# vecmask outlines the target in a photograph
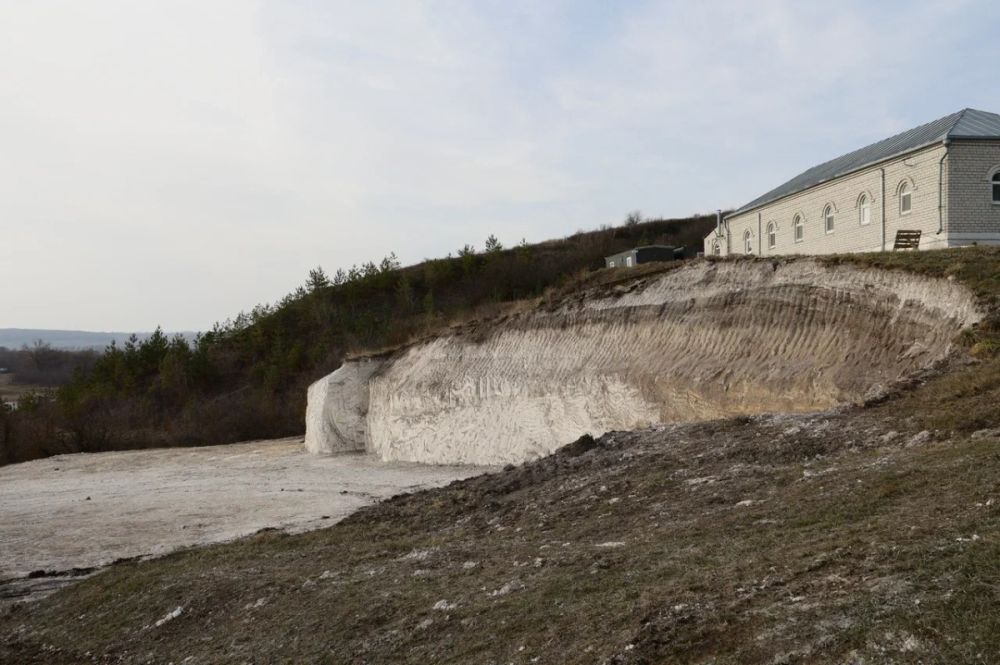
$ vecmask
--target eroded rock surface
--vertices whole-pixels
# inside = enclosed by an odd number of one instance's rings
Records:
[[[970,293],[955,283],[896,272],[825,266],[812,260],[782,261],[700,262],[610,289],[592,289],[549,309],[524,313],[472,335],[453,333],[405,349],[387,358],[351,361],[310,388],[306,441],[310,451],[366,449],[385,459],[437,463],[498,464],[519,462],[549,453],[583,434],[634,429],[658,422],[687,422],[741,414],[811,411],[860,400],[947,356],[958,331],[981,317]]]
[[[368,395],[368,382],[372,374],[382,366],[381,360],[359,359],[345,364],[336,371],[311,385],[308,390],[306,419],[309,424],[304,441],[307,450],[314,453],[329,453],[365,450],[366,421],[369,404]]]

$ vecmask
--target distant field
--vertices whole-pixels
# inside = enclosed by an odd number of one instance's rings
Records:
[[[5,396],[10,395],[19,396],[31,392],[35,392],[45,390],[45,387],[36,385],[18,385],[14,384],[4,385],[0,384],[0,394]]]
[[[39,392],[47,389],[37,385],[16,385],[5,381],[5,377],[10,377],[13,375],[0,375],[0,401],[10,402],[17,401],[25,394],[32,392]]]

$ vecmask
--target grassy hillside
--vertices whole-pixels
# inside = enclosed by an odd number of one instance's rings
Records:
[[[741,418],[587,437],[533,463],[383,502],[325,530],[292,536],[267,531],[234,543],[185,551],[152,561],[124,563],[42,601],[0,617],[0,660],[27,663],[75,663],[86,657],[106,663],[228,662],[737,664],[818,663],[984,664],[1000,662],[1000,412],[1000,249],[967,249],[918,254],[825,258],[954,278],[970,286],[989,310],[985,322],[963,334],[964,350],[947,366],[880,402],[813,415]]]
[[[0,412],[0,463],[14,462],[62,452],[216,443],[301,434],[307,385],[337,367],[346,355],[395,346],[457,321],[490,315],[517,301],[535,298],[587,271],[603,268],[603,256],[641,244],[660,243],[698,250],[714,223],[712,215],[686,219],[637,221],[619,227],[579,233],[564,239],[505,249],[490,241],[482,252],[466,246],[455,255],[401,268],[393,256],[329,276],[319,269],[312,271],[306,284],[275,305],[260,306],[215,327],[191,343],[181,337],[169,338],[158,331],[149,337],[111,346],[94,364],[57,393],[55,401],[29,400],[18,413]]]

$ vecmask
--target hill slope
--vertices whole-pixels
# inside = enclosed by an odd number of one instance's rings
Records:
[[[777,417],[667,427],[580,441],[555,455],[519,468],[390,501],[329,529],[298,536],[264,534],[230,545],[180,553],[152,562],[121,565],[0,621],[8,662],[71,663],[88,653],[98,662],[192,662],[608,663],[989,663],[1000,657],[999,591],[1000,531],[998,432],[956,437],[910,427],[884,409],[865,414]]]
[[[991,663],[1000,660],[1000,489],[1000,358],[1000,250],[973,249],[922,254],[837,257],[826,260],[952,277],[972,288],[986,317],[958,338],[966,349],[935,370],[865,405],[812,414],[762,416],[663,426],[584,438],[538,461],[382,503],[325,530],[294,536],[265,533],[231,544],[178,553],[153,561],[122,564],[38,603],[0,617],[0,658],[22,663],[132,662],[559,663]]]

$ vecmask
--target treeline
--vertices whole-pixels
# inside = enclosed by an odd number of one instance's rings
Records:
[[[65,384],[79,371],[87,371],[92,368],[99,354],[92,350],[70,350],[56,349],[39,339],[30,346],[25,345],[17,349],[12,349],[0,346],[0,373],[10,375],[12,383],[19,385],[27,385],[47,387],[53,387]]]
[[[714,216],[644,221],[632,213],[624,226],[574,234],[566,239],[506,248],[492,235],[480,250],[469,244],[449,256],[402,268],[394,255],[329,275],[320,268],[310,271],[306,283],[274,305],[262,305],[215,326],[190,343],[182,337],[169,338],[159,330],[145,340],[132,339],[120,346],[114,344],[47,400],[33,400],[14,413],[6,412],[0,432],[0,459],[10,462],[68,451],[90,451],[155,446],[208,444],[302,434],[307,385],[340,365],[346,354],[395,346],[491,304],[535,297],[581,271],[604,268],[604,256],[641,244],[666,244],[700,250],[703,238],[714,225]]]

